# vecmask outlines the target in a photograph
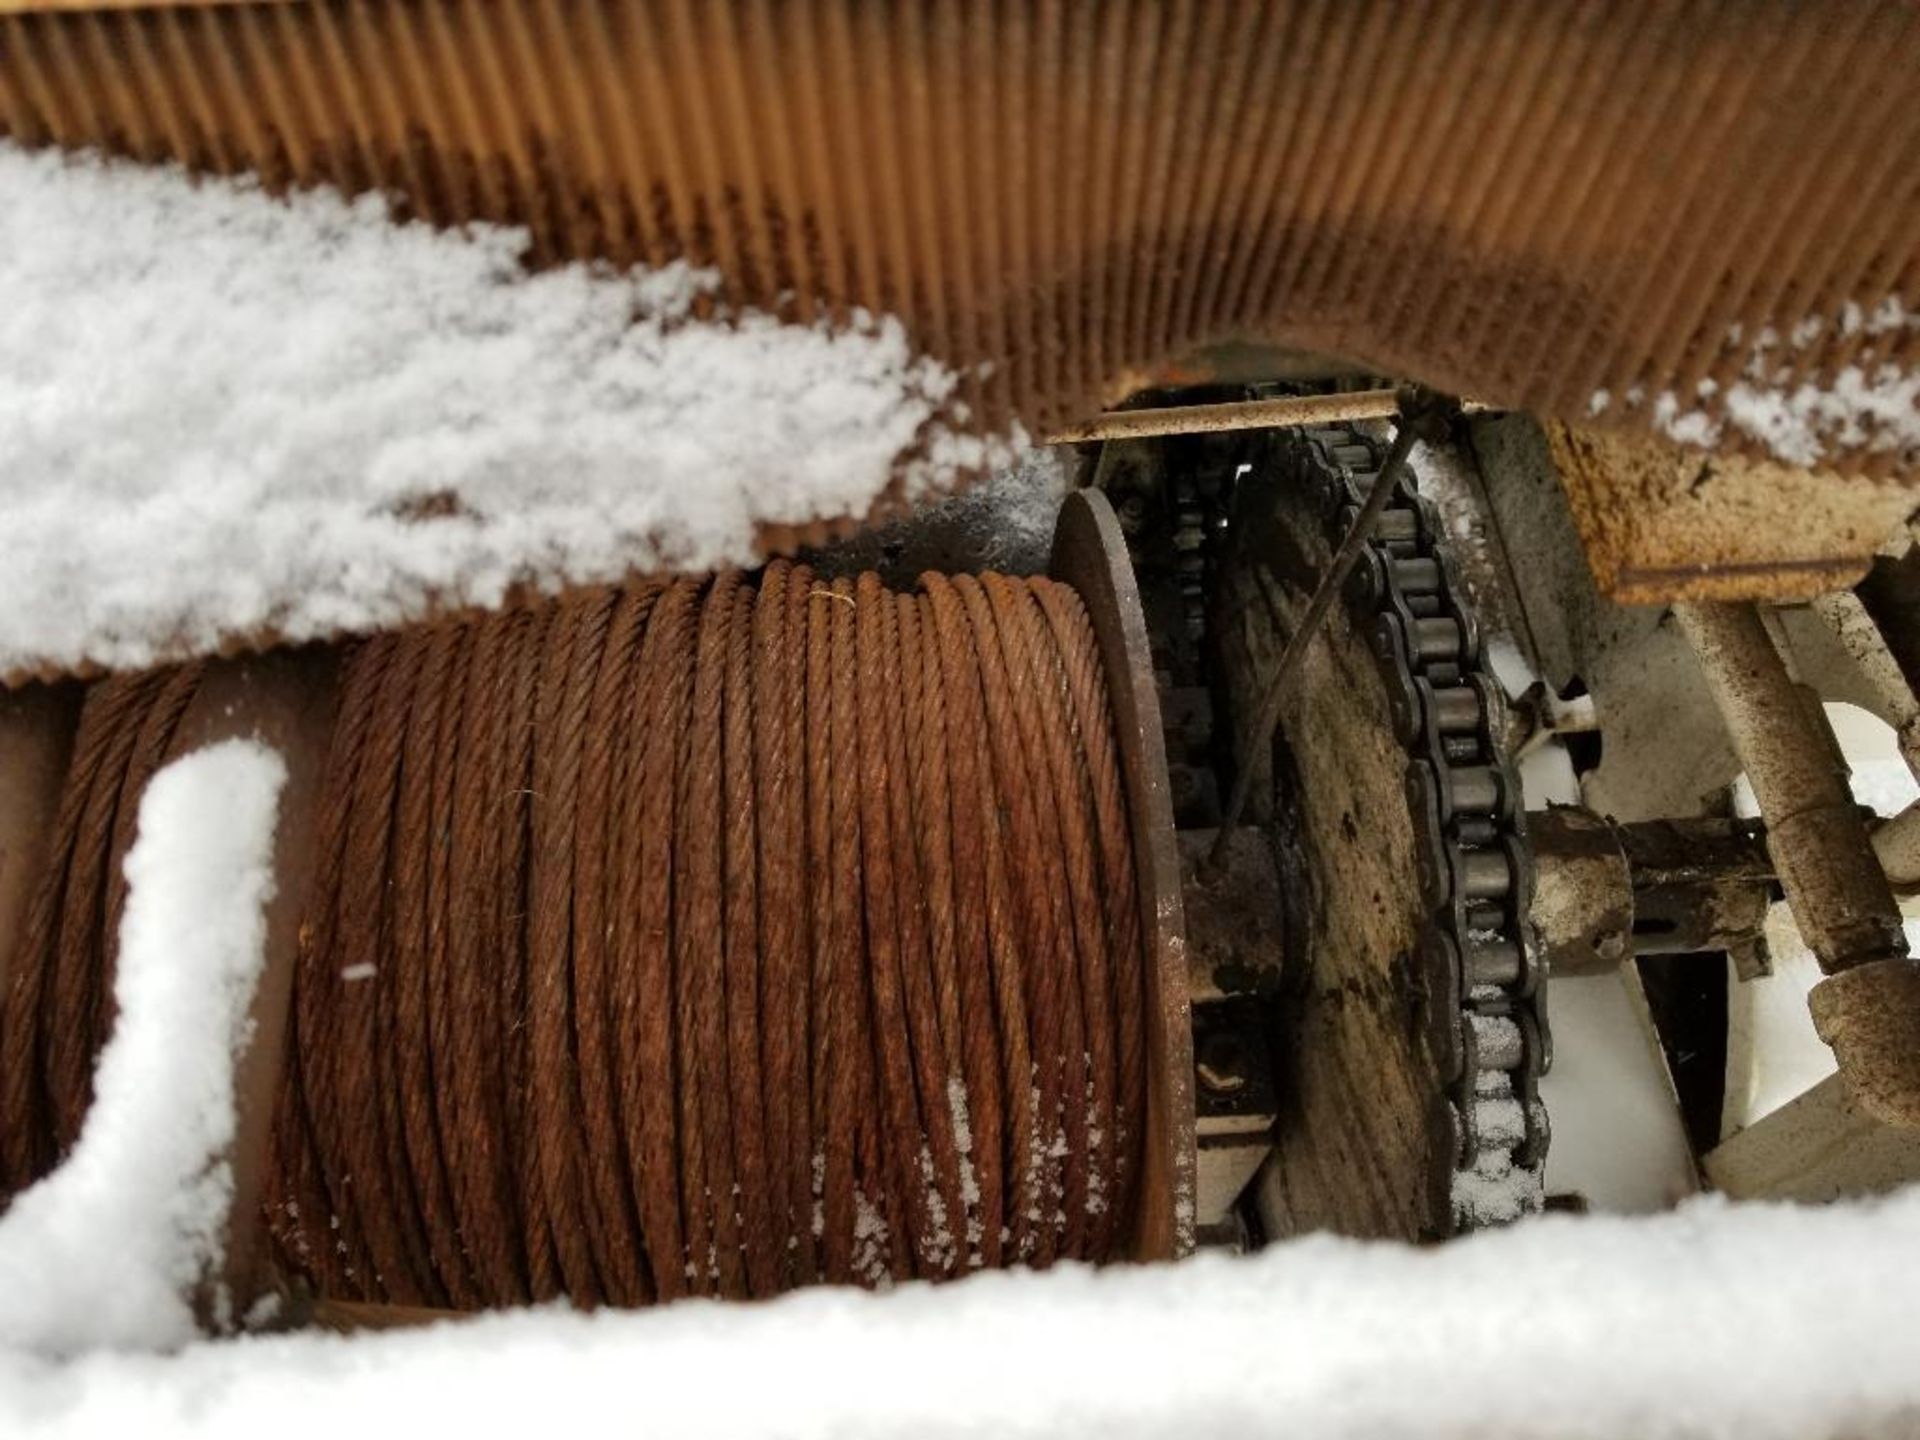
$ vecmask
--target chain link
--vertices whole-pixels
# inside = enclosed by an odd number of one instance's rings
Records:
[[[1417,866],[1428,917],[1410,963],[1430,1047],[1446,1089],[1435,1101],[1431,1122],[1437,1152],[1453,1156],[1446,1210],[1458,1231],[1510,1220],[1541,1205],[1540,1173],[1550,1135],[1538,1081],[1551,1062],[1543,960],[1529,917],[1533,870],[1518,779],[1499,742],[1497,721],[1503,698],[1482,670],[1482,636],[1432,503],[1419,496],[1412,467],[1406,467],[1350,579],[1345,600],[1386,684],[1395,736],[1407,752],[1406,794],[1415,829]],[[1364,432],[1345,428],[1302,432],[1330,485],[1327,531],[1336,546],[1357,516],[1385,458],[1385,447]]]

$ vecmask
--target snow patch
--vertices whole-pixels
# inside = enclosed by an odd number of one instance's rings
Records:
[[[249,1010],[265,937],[264,907],[274,892],[271,849],[285,767],[278,754],[253,742],[231,741],[173,761],[152,779],[139,808],[138,837],[124,863],[129,886],[114,991],[120,1014],[95,1072],[94,1097],[75,1148],[57,1170],[17,1197],[0,1222],[0,1346],[67,1354],[89,1347],[156,1348],[183,1345],[196,1335],[191,1294],[218,1269],[233,1183],[225,1152],[233,1138],[232,1064],[249,1039]]]
[[[1671,1214],[1639,1218],[1550,1216],[1433,1249],[1312,1236],[1245,1258],[1205,1254],[1183,1264],[987,1274],[937,1286],[914,1282],[882,1295],[828,1288],[752,1305],[681,1304],[641,1313],[522,1312],[354,1337],[308,1334],[198,1344],[171,1358],[97,1354],[64,1365],[0,1354],[0,1433],[23,1440],[59,1434],[223,1437],[376,1435],[424,1425],[441,1434],[553,1435],[604,1429],[607,1416],[636,1415],[647,1433],[737,1437],[1184,1436],[1282,1433],[1323,1437],[1582,1437],[1650,1435],[1748,1440],[1910,1434],[1920,1417],[1919,1299],[1906,1279],[1920,1269],[1920,1192],[1883,1201],[1818,1208],[1693,1201]]]
[[[135,666],[271,631],[295,640],[397,624],[433,606],[496,605],[515,586],[610,580],[639,569],[702,569],[756,558],[758,527],[862,516],[896,480],[910,499],[1010,458],[1014,446],[961,433],[956,374],[913,351],[898,320],[858,315],[847,330],[787,324],[762,313],[702,319],[715,277],[682,265],[627,274],[579,265],[527,274],[525,231],[474,224],[459,233],[393,223],[383,200],[310,192],[280,202],[243,183],[0,145],[0,669]]]
[[[1472,1166],[1454,1173],[1451,1189],[1455,1217],[1463,1226],[1475,1229],[1507,1224],[1540,1211],[1544,1197],[1542,1168],[1516,1165],[1510,1151],[1526,1137],[1526,1115],[1506,1073],[1485,1070],[1476,1076],[1473,1127],[1481,1143]],[[1475,1029],[1479,1029],[1484,1017],[1475,1017]]]
[[[886,1289],[894,1283],[890,1263],[891,1230],[884,1215],[873,1203],[864,1189],[857,1188],[855,1192],[855,1210],[852,1264],[854,1273],[870,1286]]]
[[[1832,338],[1900,336],[1920,329],[1920,312],[1909,310],[1901,296],[1889,296],[1869,311],[1851,301],[1834,317],[1808,316],[1782,335],[1771,327],[1760,330],[1746,346],[1741,378],[1723,390],[1711,378],[1699,381],[1691,398],[1667,389],[1654,397],[1651,418],[1654,427],[1680,443],[1708,449],[1719,444],[1730,430],[1757,442],[1778,460],[1804,467],[1814,467],[1836,450],[1913,456],[1920,451],[1920,371],[1893,360],[1849,364],[1813,378],[1798,375],[1794,356]],[[1611,408],[1612,396],[1603,389],[1589,397],[1588,413],[1597,416]],[[1646,397],[1637,387],[1624,396],[1627,410],[1639,409]],[[1728,330],[1726,344],[1738,350],[1746,337],[1737,324]]]
[[[1456,1171],[1452,1181],[1452,1203],[1458,1224],[1476,1229],[1509,1224],[1535,1213],[1541,1205],[1542,1177],[1539,1167],[1518,1167],[1507,1149],[1483,1148],[1470,1168]]]

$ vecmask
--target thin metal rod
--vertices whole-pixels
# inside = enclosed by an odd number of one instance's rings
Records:
[[[1044,443],[1057,444],[1315,425],[1336,425],[1361,420],[1394,418],[1399,412],[1399,394],[1393,389],[1379,389],[1328,395],[1275,397],[1248,401],[1110,411],[1054,433]]]
[[[1344,585],[1397,483],[1416,438],[1414,425],[1402,421],[1396,428],[1390,450],[1362,507],[1310,599],[1303,618],[1289,638],[1256,718],[1246,762],[1241,767],[1205,863],[1209,870],[1222,860],[1227,839],[1237,826],[1248,799],[1255,768],[1252,758],[1269,747],[1289,686],[1336,595]]]

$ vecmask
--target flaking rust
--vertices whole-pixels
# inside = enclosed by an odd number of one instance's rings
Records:
[[[1865,574],[1877,550],[1898,530],[1915,504],[1912,491],[1898,484],[1795,467],[1651,439],[1548,423],[1545,428],[1553,463],[1564,486],[1596,584],[1605,596],[1621,604],[1661,604],[1681,600],[1802,600],[1854,584]]]

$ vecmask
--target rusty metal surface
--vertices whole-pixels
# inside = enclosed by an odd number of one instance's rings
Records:
[[[1578,807],[1566,806],[1528,813],[1528,833],[1534,849],[1535,882],[1530,912],[1551,974],[1561,976],[1610,973],[1631,955],[1634,909],[1632,875],[1614,827],[1600,817]]]
[[[1271,749],[1276,728],[1293,686],[1327,612],[1340,593],[1366,545],[1373,539],[1376,524],[1392,497],[1414,440],[1414,429],[1403,422],[1363,502],[1317,580],[1268,677],[1245,744],[1251,753],[1263,754]],[[1250,765],[1241,767],[1222,813],[1222,825],[1207,864],[1217,864],[1224,844],[1241,817],[1256,780],[1257,771]]]
[[[1106,496],[1095,489],[1069,494],[1058,520],[1049,574],[1075,588],[1087,607],[1106,671],[1131,818],[1143,933],[1149,943],[1147,1025],[1149,1068],[1146,1156],[1134,1248],[1137,1259],[1177,1258],[1193,1249],[1196,1196],[1196,1154],[1193,1049],[1180,858],[1176,843],[1158,698],[1145,620],[1124,538]]]
[[[1920,13],[1864,0],[1792,8],[1727,0],[1548,10],[1469,0],[1444,21],[1393,3],[1193,5],[1144,0],[1088,7],[753,3],[663,7],[640,0],[442,5],[352,3],[98,4],[13,0],[0,9],[0,134],[25,144],[93,147],[212,172],[255,172],[274,191],[320,184],[397,195],[404,212],[447,226],[481,218],[527,226],[537,263],[688,259],[719,271],[728,298],[814,316],[898,312],[913,340],[963,374],[975,414],[1044,434],[1123,398],[1179,357],[1229,342],[1275,343],[1545,413],[1582,417],[1595,392],[1726,390],[1750,359],[1734,338],[1910,293],[1920,193],[1905,182],[1920,136],[1909,80],[1920,60]],[[1788,387],[1858,362],[1911,364],[1914,338],[1832,325],[1818,342],[1782,355]],[[1894,456],[1857,457],[1884,472]]]
[[[469,1318],[466,1312],[418,1306],[408,1306],[337,1300],[296,1294],[288,1296],[281,1315],[276,1318],[275,1329],[319,1329],[341,1334],[352,1334],[423,1326]]]
[[[1607,974],[1633,955],[1727,953],[1743,980],[1770,972],[1764,924],[1773,895],[1774,868],[1765,848],[1765,828],[1751,822],[1708,817],[1615,824],[1583,808],[1569,806],[1528,813],[1529,835],[1535,851],[1536,875],[1532,912],[1553,975]]]
[[[275,832],[273,863],[275,890],[267,906],[262,962],[250,1012],[251,1038],[234,1069],[235,1130],[228,1158],[233,1185],[219,1283],[235,1312],[243,1315],[257,1297],[277,1290],[261,1208],[270,1158],[270,1136],[281,1085],[296,955],[316,852],[319,804],[334,717],[336,653],[314,646],[248,658],[211,662],[195,698],[183,716],[170,754],[177,757],[234,738],[258,740],[279,752],[287,768]],[[203,1319],[215,1319],[210,1295],[201,1297]]]
[[[1486,495],[1490,537],[1512,575],[1525,635],[1539,675],[1558,694],[1585,694],[1604,739],[1596,765],[1581,776],[1583,803],[1617,822],[1714,813],[1740,767],[1688,643],[1665,618],[1665,607],[1620,605],[1602,596],[1587,563],[1569,501],[1541,424],[1530,416],[1492,416],[1473,419],[1463,427]]]
[[[1833,1049],[1850,1096],[1880,1121],[1906,1129],[1920,1128],[1920,962],[1903,957],[1874,961],[1825,978],[1810,993],[1809,1002],[1819,1036]]]
[[[1390,388],[1323,395],[1289,396],[1230,402],[1130,409],[1106,412],[1084,422],[1068,425],[1046,438],[1048,444],[1063,444],[1264,429],[1279,427],[1341,424],[1360,420],[1393,418],[1399,411],[1399,396]]]
[[[1816,699],[1794,685],[1755,606],[1689,602],[1674,612],[1699,658],[1768,824],[1768,850],[1804,939],[1828,976],[1808,997],[1818,1032],[1833,1050],[1850,1092],[1875,1114],[1895,1124],[1920,1124],[1920,966],[1908,959],[1902,918],[1848,787],[1846,770]]]
[[[1191,994],[1195,1002],[1239,994],[1271,995],[1281,982],[1285,962],[1281,881],[1268,834],[1259,826],[1243,826],[1230,836],[1218,867],[1208,868],[1203,862],[1216,837],[1211,829],[1182,830],[1176,836],[1180,856]]]
[[[1680,600],[1804,599],[1853,584],[1867,572],[1877,550],[1900,529],[1914,504],[1906,487],[1729,455],[1716,456],[1674,443],[1548,424],[1546,434],[1600,592],[1620,604],[1644,605]]]
[[[1813,323],[1820,336],[1782,356],[1780,385],[1819,384],[1849,364],[1912,368],[1920,327],[1878,332],[1837,318],[1912,291],[1920,193],[1898,184],[1920,141],[1920,113],[1901,88],[1920,60],[1920,12],[1848,0],[1809,11],[1717,0],[1555,14],[1471,0],[1444,26],[1386,0],[1326,7],[1295,0],[1204,7],[1131,0],[1095,10],[770,1],[663,9],[644,0],[464,4],[7,0],[0,4],[0,138],[256,176],[270,192],[322,186],[394,196],[399,215],[449,227],[487,220],[525,227],[531,264],[695,262],[719,276],[718,309],[753,305],[802,322],[891,312],[915,347],[953,367],[971,420],[1044,436],[1175,375],[1227,373],[1190,357],[1235,355],[1242,374],[1389,374],[1559,417],[1585,418],[1595,394],[1724,392],[1750,361],[1734,336]],[[1623,599],[1807,594],[1857,577],[1899,490],[1693,457],[1663,467],[1584,466],[1571,475],[1601,586]],[[763,530],[768,553],[844,535],[863,517]],[[1911,458],[1863,450],[1834,456],[1849,471],[1899,477]],[[1602,414],[1641,435],[1652,406]],[[1387,72],[1423,75],[1415,87],[1354,83]],[[876,501],[875,518],[905,504],[897,486]]]
[[[1873,852],[1848,784],[1847,771],[1815,698],[1794,684],[1755,606],[1701,602],[1677,605],[1673,613],[1694,650],[1742,762],[1767,825],[1767,848],[1803,936],[1828,974],[1907,952],[1901,916]]]
[[[1772,972],[1764,925],[1774,895],[1775,869],[1766,848],[1765,827],[1755,823],[1713,816],[1636,822],[1616,828],[1632,879],[1634,908],[1633,947],[1636,954],[1654,955],[1725,951],[1741,979],[1748,980]]]
[[[274,1110],[279,1092],[294,958],[312,859],[314,820],[332,721],[332,651],[310,647],[250,658],[212,661],[180,721],[166,756],[169,760],[235,737],[258,740],[280,753],[289,771],[280,798],[274,845],[275,892],[267,904],[263,962],[249,1013],[250,1039],[234,1070],[235,1130],[226,1158],[232,1180],[220,1272],[193,1297],[203,1325],[222,1330],[257,1297],[278,1287],[267,1258],[261,1206]],[[76,683],[0,695],[0,983],[41,863],[54,837],[56,804],[66,771],[82,690]]]
[[[53,838],[53,820],[72,742],[81,696],[78,685],[32,687],[13,694],[0,693],[0,987],[6,986],[11,955],[24,927],[35,884]]]
[[[1405,1023],[1416,1002],[1411,967],[1395,962],[1415,949],[1425,913],[1416,864],[1417,841],[1405,796],[1406,752],[1393,732],[1388,696],[1362,629],[1343,604],[1331,609],[1280,718],[1279,743],[1264,751],[1251,738],[1257,710],[1318,574],[1332,559],[1324,506],[1307,495],[1320,475],[1299,452],[1306,442],[1287,437],[1272,452],[1251,451],[1254,469],[1235,497],[1230,553],[1211,598],[1236,764],[1257,772],[1251,816],[1272,826],[1286,863],[1288,942],[1296,964],[1285,990],[1273,1048],[1280,1102],[1275,1155],[1261,1179],[1261,1215],[1274,1239],[1323,1228],[1370,1237],[1415,1238],[1445,1231],[1452,1155],[1425,1132],[1445,1088],[1422,1037]]]
[[[1483,667],[1482,630],[1450,560],[1441,514],[1417,492],[1411,471],[1389,486],[1387,445],[1357,427],[1275,433],[1246,453],[1208,624],[1217,636],[1238,767],[1252,775],[1253,814],[1271,822],[1285,885],[1288,959],[1274,1053],[1282,1070],[1275,1156],[1260,1181],[1260,1211],[1270,1237],[1325,1227],[1360,1235],[1430,1236],[1509,1221],[1535,1208],[1549,1125],[1536,1088],[1551,1051],[1540,1005],[1542,970],[1527,913],[1533,873],[1515,779],[1502,748],[1501,699]],[[1390,494],[1339,603],[1325,611],[1293,686],[1272,683],[1295,636],[1307,633],[1311,600],[1367,500]],[[1260,709],[1271,694],[1282,695],[1279,726],[1269,747]]]
[[[283,3],[304,3],[304,0],[0,0],[0,15],[114,10],[151,10],[174,8],[189,10],[226,5]]]
[[[1892,725],[1900,752],[1910,771],[1920,777],[1920,701],[1885,635],[1858,595],[1852,591],[1839,591],[1817,598],[1812,608],[1839,644],[1871,698],[1871,710]]]

